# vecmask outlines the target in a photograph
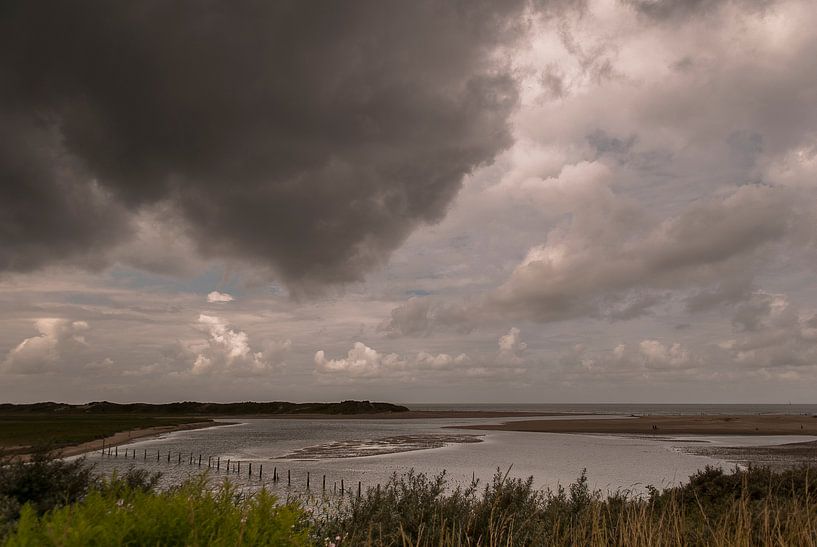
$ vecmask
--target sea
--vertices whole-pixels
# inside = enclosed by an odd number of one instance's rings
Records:
[[[645,493],[648,486],[669,487],[686,481],[690,475],[708,466],[734,468],[736,463],[695,453],[691,448],[703,445],[748,447],[816,440],[814,436],[746,436],[690,435],[682,436],[537,433],[458,429],[458,426],[495,423],[532,418],[342,419],[317,417],[293,419],[236,418],[220,420],[217,427],[171,433],[152,438],[140,439],[105,452],[98,451],[84,456],[102,473],[121,473],[131,467],[162,473],[161,485],[174,485],[203,474],[214,483],[228,479],[240,488],[257,489],[264,487],[285,496],[320,493],[354,493],[387,483],[395,474],[420,473],[433,477],[444,473],[449,487],[464,486],[476,481],[483,485],[498,475],[524,479],[532,477],[535,487],[552,490],[569,485],[585,473],[592,488],[607,492]],[[562,419],[566,416],[625,417],[645,415],[778,414],[817,415],[817,405],[680,404],[408,404],[412,410],[466,410],[539,412],[552,415],[536,419]]]

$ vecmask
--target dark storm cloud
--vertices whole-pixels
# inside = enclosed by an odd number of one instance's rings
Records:
[[[101,265],[98,252],[126,234],[128,227],[121,214],[100,188],[84,176],[81,169],[62,152],[57,136],[43,122],[27,117],[10,114],[0,109],[0,225],[0,270],[28,270],[69,259],[92,267]]]
[[[131,212],[159,203],[177,208],[203,255],[246,259],[274,267],[290,283],[303,284],[350,281],[381,261],[420,223],[438,221],[458,190],[463,176],[510,144],[506,120],[516,101],[515,83],[493,53],[518,34],[524,2],[347,2],[332,4],[309,2],[14,2],[4,4],[0,27],[1,117],[16,123],[5,127],[0,152],[4,180],[0,208],[1,268],[18,270],[40,266],[47,256],[68,257],[117,240],[126,215],[101,206],[109,197]]]

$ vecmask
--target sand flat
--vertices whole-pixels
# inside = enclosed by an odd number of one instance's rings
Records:
[[[700,434],[734,435],[817,435],[817,417],[786,415],[718,415],[688,416],[645,416],[616,419],[602,419],[594,418],[563,420],[556,419],[544,420],[523,420],[493,424],[457,426],[458,429],[495,430],[504,431],[563,433],[653,434],[668,435]]]

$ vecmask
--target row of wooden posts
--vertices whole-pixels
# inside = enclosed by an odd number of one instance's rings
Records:
[[[183,454],[179,452],[176,459],[177,465],[184,463],[201,467],[203,462],[201,453],[196,459],[193,452]],[[234,471],[240,475],[242,461],[227,459],[223,466],[227,472]],[[118,446],[105,446],[104,440],[100,455],[118,458]],[[207,467],[220,472],[222,466],[221,458],[209,456],[207,462]],[[137,450],[124,448],[123,458],[137,459]],[[250,479],[254,477],[252,462],[245,462],[247,466],[247,475]],[[277,467],[273,467],[272,481],[276,483],[282,480],[277,471]],[[259,464],[257,476],[260,481],[263,477],[263,464]],[[340,479],[340,494],[346,494],[344,479]],[[292,481],[291,470],[287,469],[287,486],[291,486]],[[306,478],[306,489],[310,489],[311,474],[307,471]],[[322,490],[326,492],[326,476],[325,473],[322,477]],[[163,460],[161,452],[157,449],[156,456],[156,462]],[[166,453],[166,462],[171,464],[171,450]],[[361,482],[358,480],[357,491],[357,497],[361,496]],[[143,461],[148,461],[148,450],[144,448]],[[337,493],[337,481],[333,486],[333,493]]]

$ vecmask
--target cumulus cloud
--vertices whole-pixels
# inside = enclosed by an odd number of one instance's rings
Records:
[[[631,381],[641,381],[682,379],[763,380],[803,380],[817,372],[817,311],[796,306],[783,294],[754,291],[748,299],[736,306],[733,321],[734,330],[731,337],[699,344],[694,350],[678,341],[668,342],[656,339],[645,339],[635,343],[620,343],[612,350],[594,350],[583,344],[577,344],[561,354],[550,372],[550,379],[577,383],[605,379]]]
[[[550,321],[581,316],[601,316],[613,305],[632,295],[632,291],[700,289],[757,269],[758,261],[766,259],[771,251],[770,245],[790,236],[801,212],[793,196],[781,189],[745,186],[722,198],[691,206],[680,214],[647,226],[618,217],[618,209],[578,212],[570,222],[551,231],[545,244],[532,248],[510,277],[491,297],[492,305],[510,314],[539,321]],[[636,309],[649,309],[641,302],[635,301]]]
[[[194,374],[226,373],[244,375],[262,374],[271,372],[283,365],[285,356],[291,347],[291,341],[287,339],[280,342],[270,342],[262,351],[257,351],[251,347],[248,334],[231,326],[223,319],[217,316],[199,314],[198,327],[207,337],[204,341],[189,343],[186,354],[195,354],[190,371]]]
[[[791,302],[785,295],[756,291],[747,301],[740,304],[736,309],[733,321],[736,329],[735,337],[720,341],[719,346],[730,360],[744,370],[769,376],[780,376],[792,378],[801,378],[805,375],[812,374],[817,370],[817,310],[801,307]]]
[[[32,374],[65,370],[77,364],[76,360],[84,358],[87,344],[83,334],[90,328],[86,321],[74,321],[58,318],[42,318],[35,321],[35,327],[39,334],[33,337],[27,338],[21,342],[7,354],[3,363],[3,368],[9,372],[21,374]]]
[[[359,0],[334,10],[307,2],[252,2],[240,5],[196,2],[131,4],[89,1],[76,5],[13,3],[0,24],[0,58],[4,122],[0,164],[4,172],[0,232],[4,243],[0,269],[27,270],[56,259],[84,256],[91,249],[112,245],[126,236],[129,214],[157,205],[171,207],[203,256],[245,260],[270,267],[293,286],[353,281],[385,259],[418,224],[439,220],[458,191],[464,174],[489,161],[511,142],[506,121],[516,102],[516,86],[501,50],[517,38],[527,2],[386,2]]]
[[[435,370],[446,369],[467,364],[469,360],[468,356],[464,354],[454,356],[442,353],[434,355],[426,352],[420,352],[412,359],[402,357],[395,353],[382,353],[360,342],[355,342],[345,357],[329,360],[323,350],[317,351],[314,357],[316,372],[324,374],[336,374],[353,378],[377,378],[397,376],[408,376],[416,373],[431,372]]]
[[[508,333],[500,337],[498,342],[499,350],[497,357],[497,362],[503,364],[511,364],[515,365],[523,363],[523,355],[527,348],[527,344],[521,340],[520,331],[517,327],[512,327]]]
[[[211,291],[207,296],[207,303],[224,303],[233,301],[234,297],[227,293],[223,293],[218,291]]]
[[[703,378],[712,372],[705,367],[702,359],[678,342],[669,342],[653,339],[644,339],[639,342],[618,344],[612,350],[594,351],[583,344],[578,344],[563,352],[556,360],[558,366],[550,372],[550,378],[557,381],[574,383],[610,380],[617,381],[665,381],[675,379],[696,377]]]
[[[361,342],[355,342],[344,358],[330,359],[323,350],[317,351],[314,357],[315,372],[349,378],[387,378],[396,377],[409,380],[425,380],[431,375],[445,375],[456,374],[466,378],[494,378],[498,379],[515,377],[527,371],[526,351],[528,345],[521,340],[519,329],[514,327],[506,334],[501,336],[498,341],[498,351],[492,355],[483,355],[475,358],[463,353],[456,354],[442,353],[434,354],[424,351],[418,352],[414,357],[402,356],[396,353],[382,353]]]

